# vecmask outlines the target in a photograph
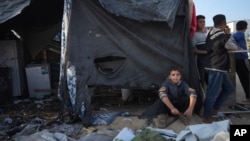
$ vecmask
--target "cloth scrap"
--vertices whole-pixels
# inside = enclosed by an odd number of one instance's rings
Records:
[[[229,127],[231,122],[229,121],[231,120],[222,120],[224,121],[214,122],[210,124],[207,124],[191,125],[188,126],[183,130],[179,133],[176,139],[176,141],[182,141],[180,140],[191,141],[197,141],[201,140],[204,141],[208,141],[212,140],[217,133],[222,131],[227,132],[229,131]]]

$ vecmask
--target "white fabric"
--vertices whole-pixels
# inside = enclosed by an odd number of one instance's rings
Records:
[[[183,130],[180,132],[181,133],[177,136],[176,141],[186,140],[184,141],[211,141],[217,133],[222,131],[227,132],[228,132],[230,123],[230,120],[223,120],[225,121],[214,122],[210,124],[204,124],[192,125],[188,126]]]
[[[134,132],[130,129],[126,127],[125,126],[113,140],[114,141],[119,140],[126,141],[130,141],[135,137]]]
[[[223,131],[218,133],[217,133],[211,141],[230,141],[230,136],[229,132],[225,132]]]
[[[75,139],[68,137],[65,135],[61,133],[51,133],[46,130],[43,130],[45,131],[35,133],[30,135],[19,136],[13,139],[15,141],[76,141]]]

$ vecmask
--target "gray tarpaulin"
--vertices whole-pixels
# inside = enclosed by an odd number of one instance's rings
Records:
[[[137,21],[160,21],[167,22],[170,28],[171,27],[172,29],[174,22],[176,13],[179,3],[180,0],[174,0],[176,1],[170,0],[124,0],[120,1],[114,0],[99,0],[102,6],[110,12],[118,16],[121,16],[136,20]]]
[[[16,15],[20,14],[23,9],[30,4],[30,0],[11,0],[13,1],[7,0],[1,0],[0,3],[0,23],[2,23],[16,16]]]
[[[185,129],[180,132],[176,139],[176,141],[184,141],[182,140],[189,141],[218,141],[221,139],[215,140],[217,139],[212,139],[214,138],[216,134],[223,132],[226,134],[222,135],[223,138],[221,140],[224,138],[228,138],[229,137],[225,136],[228,132],[229,134],[230,122],[232,121],[228,120],[222,120],[224,121],[220,121],[214,122],[210,124],[206,124],[190,125],[185,128]],[[223,140],[225,141],[228,141],[228,139]]]
[[[184,75],[183,78],[195,89],[199,89],[198,78],[194,62],[189,33],[189,12],[188,0],[167,0],[154,0],[150,1],[122,0],[117,1],[111,0],[100,0],[101,2],[94,0],[79,0],[73,1],[69,0],[65,0],[62,33],[62,42],[61,65],[59,91],[59,95],[67,108],[75,112],[79,113],[84,122],[90,122],[91,116],[90,106],[91,96],[89,90],[89,86],[96,86],[100,85],[115,86],[122,88],[136,88],[147,89],[153,86],[159,87],[166,76],[169,68],[174,65],[182,67]],[[169,26],[172,22],[174,26]],[[119,6],[111,6],[115,4]],[[140,16],[138,20],[135,19]]]

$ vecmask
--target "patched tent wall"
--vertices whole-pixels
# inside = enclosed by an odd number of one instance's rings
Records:
[[[126,0],[117,1],[111,0],[79,0],[73,1],[69,0],[65,0],[62,34],[61,70],[60,74],[59,95],[67,108],[75,112],[79,113],[84,122],[88,122],[91,111],[90,110],[91,95],[88,88],[89,85],[94,86],[100,85],[113,86],[121,88],[136,88],[147,89],[153,86],[160,86],[167,74],[167,70],[172,66],[180,66],[183,70],[184,75],[183,78],[200,94],[198,76],[194,62],[194,57],[189,34],[189,9],[188,0],[170,0],[166,1],[156,0],[157,1],[146,0],[141,2]],[[199,101],[196,107],[201,108],[201,94],[198,101]]]

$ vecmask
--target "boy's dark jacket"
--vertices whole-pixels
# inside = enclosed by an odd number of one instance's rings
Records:
[[[208,51],[206,60],[205,67],[206,68],[217,70],[226,71],[230,70],[230,61],[229,54],[226,52],[228,51],[225,47],[226,42],[227,42],[231,35],[229,34],[225,34],[224,31],[220,30],[217,31],[213,33],[209,32],[206,41],[206,45],[207,51]],[[217,33],[217,37],[216,35]]]

